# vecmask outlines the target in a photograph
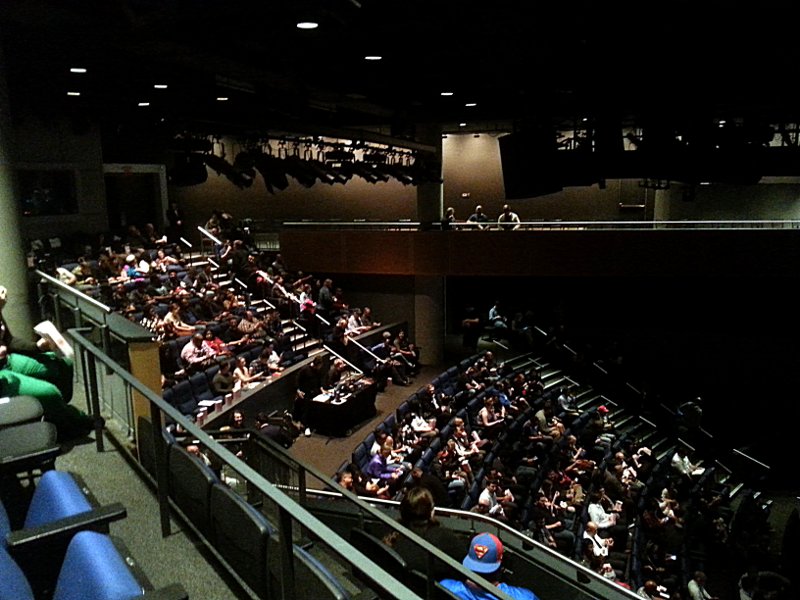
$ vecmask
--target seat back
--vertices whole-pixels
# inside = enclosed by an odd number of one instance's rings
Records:
[[[293,549],[295,562],[295,592],[297,598],[312,598],[336,600],[349,600],[352,596],[327,568],[316,558],[299,546],[294,545]]]
[[[6,401],[0,404],[0,428],[22,424],[41,420],[43,413],[43,407],[38,399],[29,395],[17,395],[6,399]]]
[[[210,508],[210,538],[215,549],[246,583],[250,587],[261,597],[266,597],[269,590],[269,579],[267,554],[269,537],[276,532],[265,516],[248,503],[240,496],[226,486],[218,483],[212,486]]]
[[[74,535],[67,549],[52,600],[121,600],[142,595],[145,590],[130,570],[125,558],[118,550],[109,536],[91,531],[83,531]]]
[[[409,572],[409,568],[405,559],[395,550],[386,544],[380,539],[361,528],[355,527],[350,530],[350,543],[358,550],[370,558],[373,562],[393,576],[402,581],[406,580]],[[361,579],[365,579],[360,571],[355,571],[354,574]]]
[[[93,507],[86,494],[81,488],[71,474],[65,471],[50,470],[43,474],[37,485],[26,514],[24,525],[26,529],[48,524],[58,520],[91,511]]]
[[[212,486],[219,481],[213,471],[179,444],[174,444],[170,447],[169,458],[169,492],[170,496],[184,515],[203,535],[208,536],[209,528],[209,521],[210,499]]]
[[[194,373],[190,376],[189,381],[193,396],[198,402],[202,400],[213,400],[215,396],[214,392],[211,390],[207,376],[204,371]]]
[[[139,462],[154,479],[157,477],[155,465],[155,452],[152,441],[152,424],[150,420],[143,416],[139,416],[137,420],[137,442]],[[163,436],[167,445],[166,450],[168,456],[170,445],[175,442],[174,436],[166,431],[164,431]],[[167,400],[166,395],[169,389],[165,391],[165,400]]]
[[[0,583],[0,600],[33,600],[34,596],[33,592],[23,572],[17,564],[7,552],[4,544],[0,544]]]

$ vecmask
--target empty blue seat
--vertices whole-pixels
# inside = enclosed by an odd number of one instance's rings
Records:
[[[207,400],[213,400],[216,396],[211,388],[207,376],[203,371],[194,373],[190,376],[189,381],[193,396],[196,401]]]
[[[153,587],[136,569],[136,564],[127,551],[118,549],[118,544],[105,534],[89,531],[82,531],[73,536],[59,566],[55,590],[52,594],[52,600],[129,600],[141,597]],[[26,573],[22,567],[30,567],[32,571],[35,565],[18,565],[5,549],[0,548],[0,600],[35,600],[35,596]],[[179,599],[188,597],[180,586],[171,586],[171,594],[165,597]]]
[[[208,535],[210,520],[210,505],[211,489],[214,484],[219,482],[217,475],[203,462],[178,444],[171,444],[169,451],[169,495],[189,522],[195,526],[203,535]]]
[[[197,401],[194,396],[189,380],[181,380],[172,387],[172,395],[170,403],[184,415],[192,414],[197,407]]]
[[[267,567],[268,538],[276,531],[264,515],[248,503],[238,494],[223,484],[217,483],[212,486],[210,510],[210,533],[214,548],[259,597],[268,597],[270,582]]]

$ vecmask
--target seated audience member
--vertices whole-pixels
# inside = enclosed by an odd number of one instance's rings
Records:
[[[239,390],[256,383],[264,380],[264,374],[252,374],[247,364],[247,360],[243,355],[236,358],[236,366],[233,372],[234,382],[234,390]]]
[[[211,385],[213,391],[216,395],[223,396],[233,391],[234,387],[234,379],[231,361],[227,360],[221,362],[219,370],[213,377]]]
[[[471,538],[468,552],[462,561],[463,566],[478,574],[489,582],[502,592],[518,600],[538,600],[537,596],[531,591],[525,588],[510,585],[500,581],[502,576],[503,544],[495,535],[488,533],[481,533]],[[489,596],[469,580],[465,581],[450,579],[440,580],[441,585],[453,594],[465,600],[473,600],[488,599]]]
[[[198,332],[194,334],[181,350],[180,357],[184,366],[188,372],[196,372],[214,364],[216,354],[213,349],[204,339],[203,334]]]
[[[420,484],[411,487],[404,495],[400,503],[400,514],[399,523],[424,539],[455,560],[460,560],[463,555],[463,544],[453,531],[440,525],[433,513],[435,508],[434,497],[430,489]],[[405,559],[409,569],[427,573],[428,567],[426,554],[419,551],[417,546],[397,531],[393,531],[384,538],[384,543],[392,547]],[[445,566],[436,561],[432,575],[438,579],[447,573]]]
[[[245,313],[243,318],[239,321],[238,326],[239,331],[251,338],[262,338],[266,337],[266,329],[263,321],[257,318],[253,310],[247,310]]]
[[[381,326],[381,322],[374,321],[371,308],[369,307],[364,307],[362,312],[361,319],[362,325],[370,329]]]
[[[410,381],[406,375],[406,364],[402,361],[398,360],[395,349],[391,341],[391,335],[388,331],[383,333],[382,342],[372,347],[370,350],[377,358],[378,363],[375,367],[374,372],[377,380],[385,382],[390,378],[397,384],[404,386],[410,385]]]
[[[706,589],[707,577],[703,571],[696,571],[687,585],[688,596],[690,600],[718,600],[717,596],[713,595]]]
[[[34,343],[29,336],[20,337],[13,335],[2,314],[6,304],[8,291],[4,286],[0,285],[0,396],[29,395],[38,399],[42,406],[44,420],[53,424],[56,428],[59,442],[68,441],[90,434],[95,424],[94,419],[71,404],[73,392],[73,362],[57,352],[50,342],[41,337]]]
[[[502,429],[505,422],[505,410],[500,404],[497,398],[493,396],[487,396],[484,400],[484,406],[478,411],[477,418],[477,427],[480,431],[482,437],[492,440],[495,439]]]
[[[258,357],[252,361],[249,366],[251,374],[256,375],[262,375],[266,378],[283,370],[280,366],[280,357],[275,350],[273,344],[269,343],[263,349]]]
[[[411,471],[411,482],[408,491],[405,493],[404,498],[408,497],[409,493],[416,488],[423,488],[430,494],[436,506],[447,507],[451,505],[451,498],[442,480],[437,476],[424,470],[419,466],[414,466]]]
[[[223,323],[219,335],[220,338],[229,349],[239,352],[251,344],[252,339],[238,328],[238,319],[234,316],[229,316]]]
[[[420,350],[414,343],[409,341],[404,330],[399,330],[394,340],[393,345],[400,359],[406,362],[409,374],[414,374],[418,372],[420,367],[419,362],[420,354]]]
[[[590,494],[588,507],[587,507],[589,518],[595,523],[599,530],[604,531],[606,535],[613,537],[620,545],[624,545],[627,535],[627,529],[624,518],[621,514],[622,508],[621,500],[613,504],[601,488]]]
[[[210,329],[206,329],[203,334],[204,340],[213,350],[216,356],[220,357],[225,356],[232,356],[233,353],[226,343]]]
[[[564,424],[555,415],[554,408],[550,400],[545,400],[543,407],[534,413],[534,417],[538,424],[539,430],[552,437],[554,441],[559,441],[566,431]]]
[[[684,447],[679,444],[676,449],[671,459],[671,466],[678,475],[688,479],[690,479],[695,475],[699,475],[699,463],[694,463],[689,459],[687,451]]]
[[[582,542],[583,546],[583,557],[588,567],[604,575],[614,571],[616,576],[621,578],[627,561],[626,555],[621,552],[613,552],[614,542],[613,538],[602,538],[598,533],[598,528],[596,523],[589,521],[586,525],[584,530]]]
[[[366,476],[383,482],[389,486],[391,492],[396,492],[398,489],[399,481],[403,473],[403,466],[396,464],[390,464],[388,461],[392,453],[393,448],[387,444],[382,447],[380,451],[373,455],[369,462],[363,471]]]
[[[557,399],[558,404],[561,411],[562,417],[566,420],[568,424],[578,417],[580,413],[577,403],[575,386],[572,385],[562,389]]]
[[[481,512],[501,521],[513,523],[515,519],[517,506],[514,502],[514,497],[509,489],[501,489],[500,485],[494,479],[486,478],[485,486],[478,498],[478,504]]]
[[[177,337],[181,337],[194,334],[196,332],[196,328],[183,320],[181,314],[181,305],[177,302],[172,301],[169,306],[169,311],[164,318],[164,325]]]
[[[347,321],[346,335],[351,336],[358,336],[372,328],[364,325],[361,318],[362,310],[356,307],[352,309],[351,313]]]
[[[575,540],[575,535],[571,529],[572,522],[567,520],[567,512],[565,507],[560,503],[551,502],[545,495],[540,494],[532,510],[534,518],[539,520],[541,525],[546,531],[546,537],[551,537],[555,545],[549,544],[552,547],[557,547],[563,554],[571,556],[574,550]]]

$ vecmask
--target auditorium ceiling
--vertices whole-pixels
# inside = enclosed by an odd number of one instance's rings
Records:
[[[787,27],[788,4],[769,0],[737,7],[720,1],[655,3],[566,0],[558,2],[477,2],[469,0],[86,0],[82,1],[4,0],[0,5],[0,35],[13,112],[98,118],[118,127],[198,128],[210,133],[286,131],[305,133],[364,129],[402,138],[416,138],[427,124],[449,131],[506,129],[510,126],[566,121],[683,123],[712,118],[744,117],[771,122],[794,119],[799,105],[797,86],[792,83],[800,49]],[[317,22],[316,29],[298,29],[298,22]]]

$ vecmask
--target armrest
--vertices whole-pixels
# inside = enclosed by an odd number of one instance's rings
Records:
[[[89,529],[97,531],[103,529],[107,530],[107,524],[127,517],[127,510],[120,502],[98,507],[93,510],[55,521],[45,525],[11,532],[6,536],[7,548],[14,555],[32,553],[43,544],[50,546],[62,539],[65,545],[76,532]]]
[[[61,449],[58,445],[46,449],[23,455],[19,455],[0,458],[0,473],[19,473],[35,469],[40,468],[47,463],[53,462],[61,453]]]
[[[106,531],[108,522],[126,517],[127,511],[120,503],[115,503],[41,526],[12,532],[7,537],[7,549],[27,577],[32,588],[39,594],[52,593],[68,546],[73,536],[81,530]]]
[[[181,584],[171,584],[157,590],[148,591],[138,597],[145,600],[188,600],[189,596]]]

